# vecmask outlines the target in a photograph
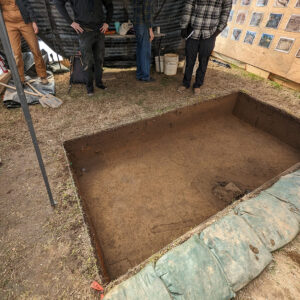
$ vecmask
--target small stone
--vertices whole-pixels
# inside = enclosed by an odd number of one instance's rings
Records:
[[[243,192],[233,183],[232,182],[228,183],[225,187],[225,190],[229,192],[233,192],[235,194],[240,194]]]

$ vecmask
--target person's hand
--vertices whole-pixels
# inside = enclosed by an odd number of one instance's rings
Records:
[[[216,37],[221,33],[221,31],[217,29],[213,36]]]
[[[32,26],[35,34],[38,34],[39,30],[38,26],[37,26],[36,22],[32,22]]]
[[[80,34],[84,32],[84,31],[78,23],[74,22],[70,25],[70,26],[75,30],[77,34]]]
[[[187,28],[183,29],[181,31],[181,36],[183,39],[187,38],[188,34],[188,32]]]
[[[109,27],[110,26],[106,23],[103,23],[103,25],[100,29],[100,32],[105,34]]]
[[[154,36],[153,29],[151,28],[149,28],[150,42],[152,42],[154,38]]]

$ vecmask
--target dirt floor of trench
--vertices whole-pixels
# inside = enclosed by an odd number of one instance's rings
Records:
[[[201,223],[246,193],[253,190],[283,171],[300,161],[300,150],[286,144],[272,135],[250,125],[232,113],[236,104],[238,96],[234,94],[215,101],[204,103],[144,121],[70,142],[67,147],[70,152],[71,161],[80,193],[96,234],[97,241],[102,250],[106,268],[111,281],[116,279],[157,252],[190,229]],[[249,103],[240,100],[237,111],[251,119],[260,113],[249,109]],[[278,128],[287,125],[270,111],[267,113],[271,129],[274,122]],[[290,120],[291,126],[295,126],[300,132],[300,122]],[[292,140],[300,145],[300,138],[295,131]]]
[[[67,94],[68,86],[68,74],[56,76],[57,95],[64,100],[63,106],[57,110],[45,109],[38,105],[30,108],[54,196],[58,204],[56,211],[50,208],[34,152],[21,110],[7,110],[0,105],[0,156],[2,161],[0,172],[0,299],[96,299],[100,297],[90,289],[91,280],[103,281],[96,268],[96,261],[69,171],[62,142],[81,136],[93,134],[107,128],[115,127],[125,123],[136,121],[191,104],[218,97],[238,90],[242,90],[252,96],[286,111],[295,116],[300,117],[300,94],[258,77],[235,68],[229,69],[210,64],[205,83],[199,96],[193,95],[191,90],[181,94],[176,91],[182,79],[182,73],[172,77],[154,74],[156,82],[148,84],[136,82],[134,70],[105,70],[105,80],[108,86],[108,91],[96,90],[95,97],[87,97],[83,86],[74,86],[70,95]],[[259,277],[237,294],[238,299],[296,299],[299,295],[300,267],[297,259],[300,252],[300,237],[298,236],[293,242],[274,254],[274,261]],[[266,177],[281,170],[274,169]],[[291,162],[286,161],[287,168]]]

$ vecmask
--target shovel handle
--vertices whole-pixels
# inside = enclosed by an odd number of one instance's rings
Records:
[[[7,88],[14,90],[16,90],[16,87],[5,84],[1,82],[0,81],[0,85],[1,85]],[[38,97],[41,95],[32,92],[24,91],[25,93],[26,94]]]
[[[25,83],[36,93],[37,93],[40,97],[45,96],[41,93],[28,82]]]

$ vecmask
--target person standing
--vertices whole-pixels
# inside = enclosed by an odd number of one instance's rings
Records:
[[[133,0],[133,21],[134,27],[136,34],[137,45],[136,52],[136,62],[137,68],[136,75],[136,79],[140,81],[146,82],[150,82],[155,80],[150,76],[151,56],[151,43],[154,38],[154,35],[152,27],[153,25],[153,21],[152,0]]]
[[[194,0],[186,0],[184,7],[180,25],[182,38],[186,39],[186,46],[185,50],[186,56],[186,67],[182,85],[179,87],[178,91],[184,91],[190,87],[195,62],[198,54],[199,66],[196,73],[196,79],[193,87],[195,95],[200,93],[200,88],[203,84],[210,56],[214,48],[216,38],[221,31],[227,26],[227,23],[232,6],[232,0],[212,0],[208,1]]]
[[[22,55],[21,42],[21,35],[25,39],[30,49],[33,54],[35,63],[36,71],[38,75],[41,79],[41,84],[48,84],[46,69],[46,66],[39,48],[38,40],[36,36],[39,30],[36,21],[36,17],[28,1],[29,0],[0,0],[0,4],[3,15],[4,21],[6,25],[9,38],[16,62],[21,81],[24,85],[25,80],[24,69],[24,63]]]
[[[79,36],[79,45],[83,60],[84,69],[87,73],[87,81],[86,86],[88,95],[93,95],[94,91],[94,78],[97,87],[101,89],[106,89],[106,86],[103,84],[102,79],[104,56],[105,48],[105,32],[109,29],[109,24],[112,20],[113,12],[113,7],[112,0],[55,0],[55,4],[58,10],[68,23],[76,32]],[[70,17],[65,6],[67,2],[70,2],[74,15],[74,21]],[[104,13],[103,6],[106,8],[106,16]]]

